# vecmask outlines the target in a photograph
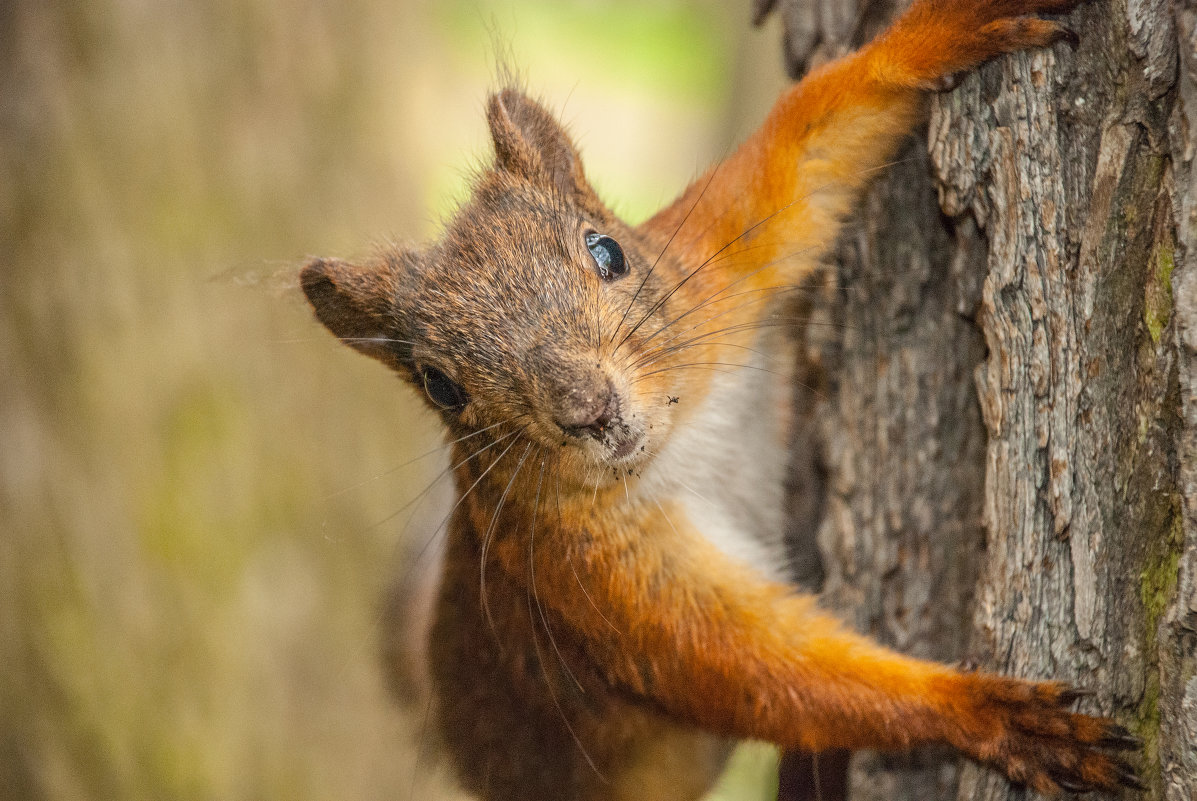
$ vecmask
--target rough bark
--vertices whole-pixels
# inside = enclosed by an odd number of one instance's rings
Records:
[[[928,134],[920,134],[885,180],[874,187],[835,261],[838,287],[807,333],[827,387],[799,412],[813,433],[796,457],[795,531],[810,530],[812,515],[824,509],[818,531],[827,603],[862,629],[906,652],[947,660],[964,659],[1007,673],[1067,679],[1097,691],[1084,708],[1116,716],[1146,740],[1140,768],[1152,798],[1197,799],[1197,267],[1197,215],[1190,118],[1197,114],[1197,5],[1118,0],[1088,5],[1068,17],[1083,43],[1001,59],[933,101]],[[852,799],[1021,798],[999,775],[932,753],[899,759],[862,755],[853,763]],[[894,4],[867,0],[804,0],[783,5],[789,62],[799,68],[861,43],[892,13]],[[812,471],[826,476],[826,497],[812,500],[822,489],[801,479]]]

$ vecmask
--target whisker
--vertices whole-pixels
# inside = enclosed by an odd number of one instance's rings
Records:
[[[373,337],[342,337],[338,336],[337,338],[340,342],[347,343],[361,342],[378,343],[382,343],[405,344],[415,346],[416,342],[401,339],[371,336]]]
[[[721,302],[718,297],[733,287],[784,261],[803,254],[811,248],[802,248],[779,257],[732,281],[694,307],[679,315],[653,332],[640,344],[641,348],[655,336],[691,314],[696,312],[714,302]],[[787,284],[775,288],[787,288],[797,291],[812,291],[802,284]],[[768,291],[776,287],[763,287],[755,290],[747,290],[744,292]],[[736,293],[724,300],[746,293]]]
[[[495,461],[491,463],[455,503],[433,531],[433,533],[413,559],[413,563],[418,563],[441,530],[447,525],[453,514],[471,492],[503,457],[518,440],[511,443]],[[481,453],[511,437],[517,437],[527,430],[527,426],[515,430],[495,440],[449,468],[438,477],[438,482],[443,475],[454,471]],[[425,490],[426,494],[431,487]],[[518,419],[518,415],[512,419]]]
[[[675,229],[638,286],[627,306],[619,322],[613,330],[610,342],[614,340],[648,280],[676,237],[700,203],[717,174],[722,162],[712,169],[710,176],[695,200]]]
[[[623,634],[606,616],[597,605],[583,583],[577,571],[572,558],[572,551],[566,550],[566,558],[577,583],[583,594],[599,616],[609,626],[617,633],[621,635]],[[559,528],[562,523],[563,519],[560,502],[560,476],[558,473],[556,488],[557,492],[556,503],[557,501],[558,520]]]
[[[640,367],[647,367],[657,363],[668,356],[693,348],[705,346],[714,348],[721,347],[738,349],[759,356],[768,362],[778,362],[778,356],[769,354],[751,347],[735,343],[719,341],[711,341],[699,338],[699,340],[680,344],[653,355],[655,356],[637,365]]]
[[[541,466],[541,472],[538,481],[533,510],[533,519],[529,539],[529,569],[531,597],[535,602],[541,621],[555,653],[563,669],[579,690],[584,694],[585,689],[568,665],[560,651],[541,603],[536,585],[535,572],[534,543],[539,506],[541,487],[544,478],[545,462],[542,457]],[[535,625],[535,620],[530,620],[534,629]],[[531,618],[531,607],[529,613]]]
[[[420,767],[423,760],[433,701],[435,696],[433,693],[429,693],[420,728],[420,733],[417,743],[417,751],[409,794],[409,801],[414,801],[416,795],[417,783],[421,775]]]
[[[341,342],[348,344],[361,341],[414,345],[418,343],[405,340],[380,337],[341,337],[334,338]],[[297,337],[282,339],[271,339],[267,341],[273,344],[305,344],[320,341],[328,341],[327,333],[323,333],[313,336]]]
[[[806,198],[800,198],[776,210],[746,229],[715,251],[688,274],[661,298],[653,304],[637,324],[624,337],[616,348],[621,347],[640,327],[654,313],[663,306],[665,302],[702,270],[710,264],[720,255],[735,243],[772,219]]]
[[[625,362],[625,368],[632,369],[641,366],[646,362],[656,359],[661,355],[728,333],[736,333],[765,328],[784,327],[796,327],[800,324],[825,325],[821,321],[813,320],[806,316],[799,317],[774,315],[753,319],[698,333],[686,340],[675,342],[679,337],[696,330],[744,307],[768,299],[757,299],[748,301],[710,317],[702,322],[680,332],[661,343],[654,349],[641,353],[635,361]]]
[[[594,772],[597,778],[605,784],[610,784],[609,780],[598,767],[572,726],[564,712],[548,674],[535,626],[531,626],[531,633],[534,647],[539,665],[546,684],[546,688],[558,712],[565,727],[589,766]]]
[[[736,242],[742,239],[755,230],[796,205],[805,201],[822,190],[841,183],[837,181],[829,181],[824,184],[813,188],[803,195],[777,209],[744,230],[719,248],[680,281],[663,297],[653,304],[641,319],[624,337],[616,347],[617,351],[638,328],[685,284]],[[896,160],[880,166],[859,171],[861,175],[886,169],[903,160]],[[717,219],[730,213],[730,209]]]
[[[676,483],[702,501],[709,504],[712,502],[709,499],[687,484],[675,478]],[[662,511],[664,513],[663,508]]]
[[[674,533],[680,537],[680,533],[671,519],[665,510],[659,499],[654,497],[654,501],[660,511]]]
[[[322,499],[326,501],[385,477],[454,445],[500,426],[518,419],[519,414],[448,442],[443,443],[434,448],[373,476],[325,495]]]
[[[594,482],[594,491],[592,497],[591,506],[593,507],[597,501],[597,494],[600,488],[601,480],[604,470],[602,466],[596,466],[596,470]],[[590,470],[588,470],[586,483],[589,483]]]
[[[439,481],[469,461],[505,439],[522,431],[522,429],[510,433],[478,449],[457,463],[441,471],[421,492],[398,509],[378,521],[367,526],[364,530],[369,531],[390,521],[418,502],[430,492]]]
[[[710,316],[692,326],[674,333],[674,335],[659,343],[655,349],[647,351],[639,350],[640,360],[631,363],[631,368],[640,365],[642,360],[651,358],[656,354],[664,352],[669,348],[671,342],[675,342],[678,338],[723,317],[741,310],[756,303],[760,303],[772,300],[772,296],[753,298],[742,302],[732,307]],[[729,296],[722,300],[730,300],[741,295],[760,294],[758,290],[751,290]],[[687,341],[693,341],[712,334],[714,332],[705,332]],[[735,325],[749,325],[760,321],[758,320]],[[648,340],[640,345],[646,344]]]
[[[803,316],[788,316],[772,315],[768,317],[740,323],[735,323],[715,330],[704,332],[691,339],[677,345],[686,344],[710,337],[718,336],[728,333],[736,333],[766,328],[777,328],[796,327],[800,325],[811,325],[829,327],[839,330],[843,330],[843,326],[835,323],[826,323]],[[658,350],[654,350],[650,355],[668,350],[666,346]],[[718,319],[716,315],[711,320]]]
[[[749,364],[720,362],[696,362],[669,366],[643,374],[633,379],[633,383],[638,382],[653,375],[680,369],[708,369],[733,375],[737,369],[751,369],[777,376],[781,374],[777,371]],[[736,369],[718,369],[722,367]]]
[[[499,499],[494,513],[483,538],[480,560],[480,596],[483,610],[496,642],[502,650],[502,643],[490,611],[486,590],[486,571],[489,549],[492,542],[492,537],[497,527],[497,523],[507,497],[519,474],[533,445],[529,442],[518,464]]]

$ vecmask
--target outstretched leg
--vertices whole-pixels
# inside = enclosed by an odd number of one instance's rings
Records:
[[[676,201],[642,225],[641,231],[664,240],[675,235],[705,258],[720,251],[752,247],[754,257],[740,261],[746,271],[777,259],[784,267],[752,277],[752,284],[792,284],[801,279],[836,240],[840,224],[864,186],[891,160],[902,140],[919,118],[926,93],[946,87],[953,77],[999,55],[1073,39],[1075,34],[1059,24],[1030,15],[1067,11],[1076,0],[917,0],[892,26],[863,49],[815,70],[781,96],[762,126],[730,157],[694,182]],[[725,259],[724,271],[735,270],[735,259]]]
[[[533,563],[541,597],[554,603],[551,613],[584,649],[587,659],[610,686],[674,717],[720,735],[764,740],[807,751],[868,748],[905,750],[920,744],[945,743],[1043,793],[1067,789],[1107,789],[1137,784],[1133,771],[1113,753],[1137,743],[1112,720],[1069,712],[1078,695],[1059,682],[1037,682],[969,672],[900,655],[847,630],[816,608],[810,596],[799,596],[728,559],[687,523],[684,510],[672,506],[655,515],[642,513],[598,537],[584,536],[586,517],[566,514],[561,528],[538,535],[534,553],[511,539],[494,544],[496,567],[523,581]]]

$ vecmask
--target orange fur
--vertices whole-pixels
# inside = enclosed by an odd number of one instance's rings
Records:
[[[322,259],[305,268],[302,283],[321,321],[350,344],[426,388],[457,440],[452,455],[460,501],[453,514],[430,649],[440,728],[465,785],[486,798],[693,799],[710,783],[731,738],[755,738],[810,751],[946,743],[1043,792],[1137,784],[1132,770],[1112,753],[1135,742],[1111,720],[1069,712],[1074,695],[1061,685],[964,672],[895,653],[845,629],[804,597],[723,553],[707,536],[710,523],[660,488],[669,482],[650,473],[655,455],[702,419],[704,401],[729,387],[714,380],[729,351],[776,344],[765,331],[785,292],[814,269],[864,185],[888,160],[919,117],[926,90],[997,55],[1066,38],[1066,29],[1028,14],[1070,9],[1072,0],[920,0],[865,49],[819,69],[783,95],[763,125],[731,157],[694,182],[675,202],[634,230],[610,214],[590,188],[568,136],[538,105],[509,88],[492,98],[488,111],[497,160],[440,242],[425,253],[395,252],[364,268]],[[620,241],[634,270],[626,282],[596,278],[584,242],[599,231]]]

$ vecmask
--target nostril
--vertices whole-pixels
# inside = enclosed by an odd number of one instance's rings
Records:
[[[618,399],[609,382],[603,390],[585,394],[570,393],[555,417],[556,422],[566,432],[576,435],[588,434],[597,435],[608,429],[619,416]]]
[[[609,428],[616,416],[613,411],[609,398],[601,412],[592,419],[584,428],[593,433],[598,434],[602,433],[605,429]]]

